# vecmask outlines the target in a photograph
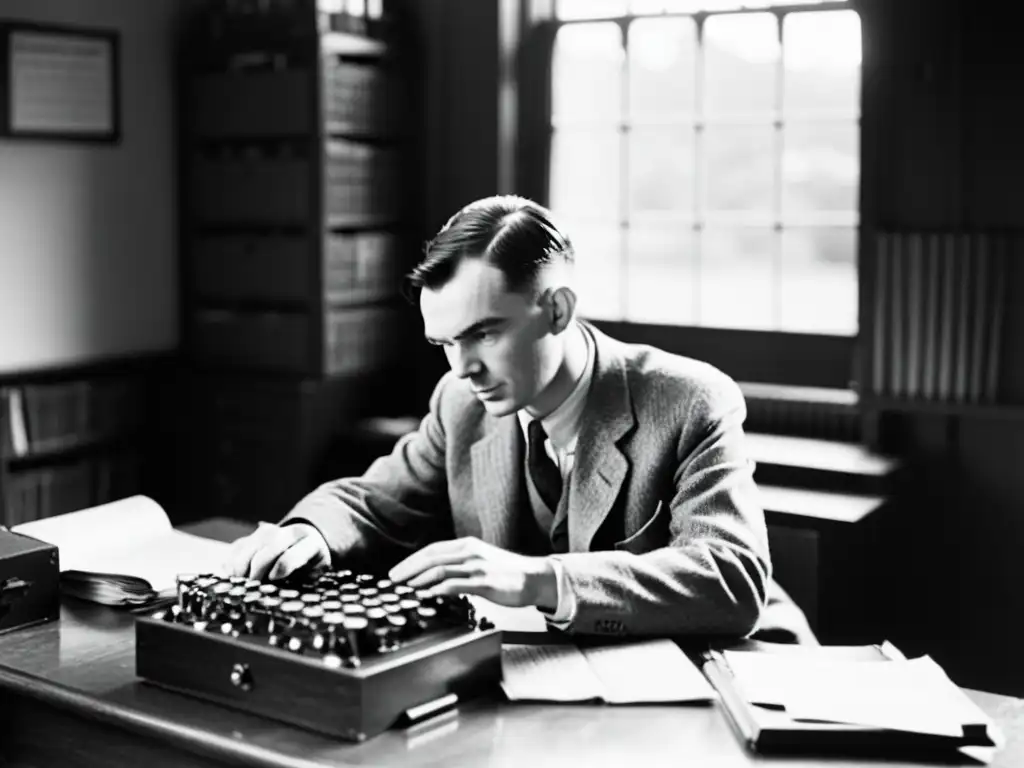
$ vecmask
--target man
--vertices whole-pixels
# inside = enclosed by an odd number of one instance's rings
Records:
[[[771,570],[765,522],[744,448],[745,403],[737,384],[710,365],[650,348],[619,343],[576,317],[572,246],[543,207],[522,198],[507,196],[477,200],[454,215],[431,242],[409,281],[417,291],[427,340],[443,349],[452,370],[438,382],[418,430],[400,440],[391,455],[378,459],[363,476],[329,482],[303,498],[278,526],[265,526],[233,544],[231,572],[275,580],[303,566],[365,559],[390,569],[390,578],[441,594],[474,594],[508,606],[536,605],[554,626],[573,632],[622,635],[749,635],[757,628],[767,601]]]

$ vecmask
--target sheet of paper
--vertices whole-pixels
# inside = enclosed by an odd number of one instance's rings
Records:
[[[134,576],[144,579],[158,592],[167,592],[175,587],[177,574],[186,573],[211,573],[223,575],[223,563],[231,544],[171,530],[161,536],[149,539],[138,546],[129,546],[106,555],[101,568],[90,569],[112,574],[121,574]]]
[[[11,530],[58,546],[61,570],[103,571],[107,552],[121,550],[129,541],[136,544],[173,530],[170,521],[162,507],[150,498],[138,495],[102,505],[13,526]]]
[[[744,695],[752,702],[782,704],[789,716],[797,720],[822,721],[956,737],[962,735],[963,723],[987,723],[987,718],[957,688],[934,661],[927,657],[906,661],[880,662],[814,659],[745,652],[726,652],[726,659],[735,676]]]
[[[174,587],[176,574],[188,572],[222,572],[222,560],[231,545],[174,530],[164,510],[153,500],[144,496],[134,496],[103,505],[15,526],[12,530],[58,546],[61,570],[128,576],[144,579],[159,593]]]
[[[602,685],[604,700],[610,703],[643,703],[712,701],[718,696],[697,668],[675,643],[665,638],[581,649],[583,654]]]
[[[543,633],[547,631],[547,623],[542,613],[534,607],[530,606],[513,608],[497,604],[479,596],[467,595],[467,599],[474,607],[479,617],[485,617],[495,624],[497,629],[510,632],[532,632]]]
[[[599,700],[602,696],[602,686],[581,651],[573,645],[510,645],[502,645],[501,653],[503,672],[502,688],[510,700],[534,700],[567,702]]]
[[[787,688],[787,681],[796,675],[801,675],[806,667],[797,656],[741,651],[725,651],[723,655],[735,678],[738,687],[747,701],[756,704],[781,707],[785,705],[785,692]]]

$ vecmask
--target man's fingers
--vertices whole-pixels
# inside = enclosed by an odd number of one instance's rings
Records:
[[[266,543],[255,552],[251,558],[247,573],[242,574],[249,578],[263,580],[273,566],[290,545],[285,541],[277,541]]]
[[[312,536],[307,536],[298,540],[290,546],[286,548],[278,558],[269,572],[268,577],[271,581],[281,579],[306,565],[318,557],[321,551],[319,542]]]
[[[470,577],[468,578],[454,578],[445,580],[431,587],[430,592],[436,595],[449,595],[470,594],[487,597],[494,593],[492,587],[479,578]]]
[[[389,579],[398,582],[405,582],[426,571],[433,567],[464,562],[476,556],[471,539],[459,539],[433,543],[414,553],[392,568],[389,573]]]
[[[476,577],[480,575],[479,568],[470,564],[460,563],[436,565],[419,574],[407,582],[408,586],[421,589],[430,587],[435,584],[451,579]]]
[[[264,546],[266,539],[260,528],[256,532],[233,542],[224,565],[229,575],[247,575],[253,555]]]

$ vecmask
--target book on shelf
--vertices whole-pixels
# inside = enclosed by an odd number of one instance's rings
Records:
[[[185,572],[221,573],[230,544],[175,530],[166,512],[157,502],[147,496],[137,495],[94,507],[12,526],[10,531],[58,546],[62,592],[91,602],[115,606],[142,606],[172,597],[175,593],[177,574]]]

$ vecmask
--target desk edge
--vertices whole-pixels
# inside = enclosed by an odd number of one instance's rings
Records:
[[[138,710],[77,691],[67,686],[5,667],[0,664],[0,688],[91,720],[124,728],[141,735],[149,737],[202,756],[230,760],[242,765],[264,768],[322,768],[322,764],[297,758],[246,742],[228,738],[165,719],[152,716]]]

